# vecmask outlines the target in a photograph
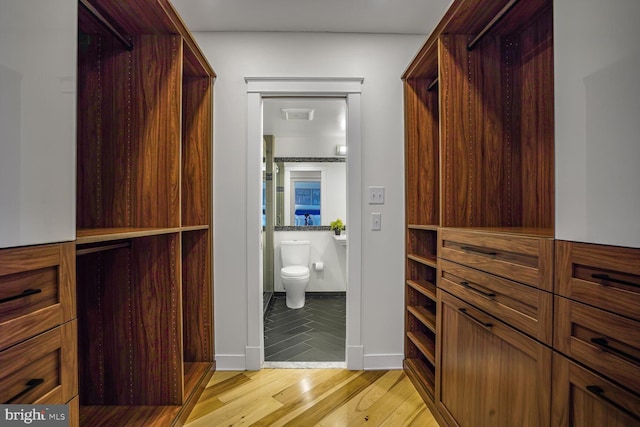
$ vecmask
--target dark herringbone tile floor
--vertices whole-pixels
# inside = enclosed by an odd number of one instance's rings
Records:
[[[272,362],[340,362],[345,361],[346,305],[346,299],[344,295],[316,295],[307,292],[305,307],[296,310],[287,308],[284,295],[275,295],[273,304],[266,316],[264,323],[264,332],[265,360]]]

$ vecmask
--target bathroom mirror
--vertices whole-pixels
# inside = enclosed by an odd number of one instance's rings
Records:
[[[337,218],[346,218],[346,164],[343,158],[275,158],[275,177],[276,185],[274,226],[296,227],[311,226],[316,227],[327,226]]]

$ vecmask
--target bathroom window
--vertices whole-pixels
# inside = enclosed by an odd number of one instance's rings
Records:
[[[303,179],[291,179],[292,194],[291,201],[293,206],[291,210],[293,218],[292,224],[296,226],[308,226],[321,225],[321,179],[305,178]]]

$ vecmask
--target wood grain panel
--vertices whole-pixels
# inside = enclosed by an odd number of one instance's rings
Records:
[[[0,365],[3,369],[3,374],[0,380],[0,402],[6,402],[26,389],[26,383],[32,379],[40,379],[44,381],[11,403],[63,404],[75,396],[77,380],[77,370],[73,369],[75,357],[75,334],[74,336],[75,321],[72,321],[14,346],[0,353]]]
[[[126,248],[82,256],[78,260],[78,303],[84,309],[79,312],[80,380],[81,401],[86,405],[151,405],[178,404],[182,402],[183,394],[182,390],[181,313],[179,237],[175,234],[135,239],[130,249]]]
[[[182,44],[179,36],[140,36],[135,39],[136,47],[132,53],[132,60],[135,67],[132,79],[131,114],[131,142],[130,152],[132,205],[131,210],[131,227],[174,227],[180,225],[179,210],[180,131],[181,109],[180,101],[182,61]]]
[[[441,384],[437,398],[438,408],[451,425],[501,425],[550,426],[551,350],[543,345],[523,335],[444,292],[439,292],[441,303],[438,308],[442,314],[441,354],[440,365]],[[491,326],[481,326],[478,322],[482,322]],[[470,318],[459,310],[464,309]]]
[[[187,77],[183,79],[182,88],[182,192],[181,196],[182,218],[182,225],[189,226],[210,224],[211,176],[212,153],[211,149],[212,139],[212,86],[210,78],[197,78]]]
[[[441,259],[441,268],[438,286],[444,290],[470,303],[505,322],[511,326],[552,347],[553,317],[553,294],[524,285],[447,261]]]
[[[563,356],[554,352],[553,357],[553,388],[552,425],[560,427],[624,427],[640,425],[640,398],[598,375],[572,362]],[[586,387],[597,387],[601,391],[600,395],[594,393]]]
[[[428,225],[439,225],[439,136],[438,95],[437,91],[427,91],[429,81],[422,79],[406,80],[404,86],[405,108],[405,146],[406,218],[407,224]]]
[[[440,238],[439,257],[455,262],[551,292],[553,288],[554,239],[549,238],[539,238],[506,233],[498,233],[486,232],[482,230],[442,228],[439,233]]]
[[[128,404],[137,405],[163,405],[183,403],[183,369],[181,333],[182,329],[182,316],[180,280],[181,263],[180,254],[180,235],[170,235],[137,239],[132,242],[131,255],[131,282],[129,306],[131,322],[127,327],[126,333],[130,342],[130,351],[126,365],[129,375],[129,388],[130,400]]]
[[[32,292],[36,292],[27,296],[6,301],[0,304],[0,349],[4,348],[54,327],[75,317],[75,259],[73,255],[74,243],[59,244],[7,249],[0,251],[0,298],[10,298]]]
[[[586,303],[640,321],[640,254],[640,249],[563,241],[556,241],[557,254],[556,261],[555,292],[566,297]],[[603,279],[606,275],[610,279]]]
[[[213,335],[212,290],[210,268],[210,235],[208,231],[182,232],[182,288],[183,326],[184,360],[188,362],[208,362],[213,361]]]
[[[519,115],[514,114],[519,120],[519,126],[513,137],[513,141],[519,141],[520,148],[519,152],[522,177],[514,182],[521,182],[522,206],[519,210],[521,217],[517,224],[527,227],[554,228],[554,123],[553,44],[553,26],[552,13],[549,9],[520,33],[514,41],[519,44],[519,52],[515,55],[518,78],[513,80],[518,87],[513,96],[515,108],[520,110]]]
[[[442,226],[516,226],[546,228],[553,228],[554,193],[553,162],[553,78],[552,19],[549,11],[537,16],[531,24],[506,37],[488,35],[471,53],[466,49],[471,36],[457,35],[445,35],[440,38],[439,48],[441,109],[440,113],[442,145],[443,213]]]
[[[633,391],[640,394],[640,334],[636,331],[640,330],[640,322],[630,319],[561,297],[555,296],[555,316],[556,334],[554,338],[554,348],[568,356],[580,362]],[[604,340],[604,344],[598,344],[598,340]]]
[[[179,227],[179,174],[181,42],[177,36],[141,36],[134,39],[137,48],[132,52],[122,51],[113,39],[96,37],[79,54],[79,75],[86,74],[79,82],[77,228],[124,227]]]

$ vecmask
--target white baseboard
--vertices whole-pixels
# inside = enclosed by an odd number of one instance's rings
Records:
[[[363,370],[394,370],[403,368],[403,364],[404,354],[368,354],[363,356],[364,362]]]
[[[216,370],[223,371],[244,371],[246,366],[246,358],[244,354],[215,354],[216,366]]]

